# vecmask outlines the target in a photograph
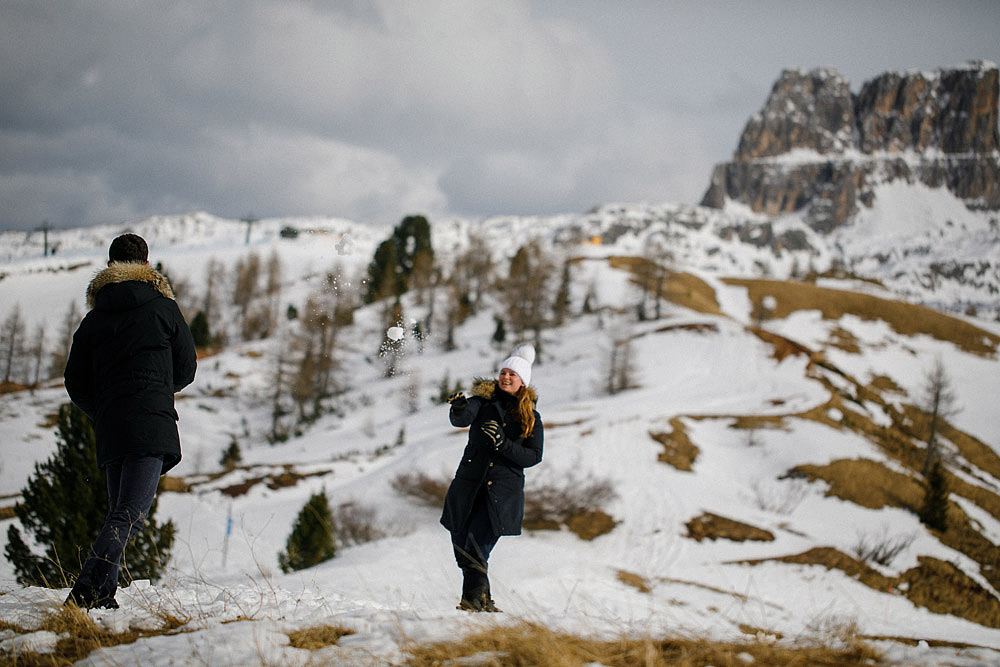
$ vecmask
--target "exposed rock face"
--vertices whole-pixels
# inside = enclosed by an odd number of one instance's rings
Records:
[[[803,209],[810,226],[819,231],[830,231],[852,217],[860,206],[872,204],[874,185],[898,179],[947,188],[973,208],[1000,210],[1000,139],[997,126],[1000,77],[996,64],[971,62],[967,67],[928,73],[886,73],[864,84],[858,96],[851,93],[846,80],[833,70],[785,71],[775,85],[763,110],[749,119],[732,162],[717,165],[702,204],[720,209],[727,198],[747,204],[756,212],[777,215]]]

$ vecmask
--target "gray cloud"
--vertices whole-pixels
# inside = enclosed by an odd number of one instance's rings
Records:
[[[8,0],[0,6],[0,86],[0,229],[31,229],[46,220],[59,227],[122,221],[153,214],[206,210],[222,216],[328,214],[386,224],[408,213],[479,215],[583,210],[603,201],[698,201],[714,163],[729,158],[745,119],[760,107],[781,68],[832,65],[858,84],[885,69],[933,68],[958,64],[969,58],[1000,59],[993,29],[1000,23],[1000,4],[987,2],[658,2],[611,4],[595,0],[362,2],[252,0],[204,3],[161,0],[137,4],[100,0],[54,3]]]

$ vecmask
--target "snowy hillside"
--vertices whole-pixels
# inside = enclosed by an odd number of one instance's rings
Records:
[[[587,637],[674,636],[781,643],[835,643],[848,634],[865,639],[891,663],[976,665],[1000,661],[1000,436],[996,428],[1000,379],[998,297],[967,280],[922,281],[921,270],[948,259],[999,264],[996,221],[968,211],[945,192],[893,186],[851,227],[824,238],[794,218],[772,221],[739,211],[674,205],[612,204],[582,215],[431,221],[435,254],[446,265],[478,238],[501,264],[536,236],[559,259],[571,259],[571,318],[546,332],[533,376],[546,433],[544,462],[526,472],[528,496],[605,484],[612,490],[599,509],[613,520],[613,529],[584,540],[569,524],[501,539],[490,562],[493,592],[503,615],[469,615],[455,610],[461,579],[436,507],[399,492],[400,480],[416,474],[447,483],[465,444],[465,432],[448,425],[447,408],[436,402],[440,386],[492,374],[513,343],[490,342],[503,308],[494,295],[455,331],[456,350],[445,350],[441,326],[421,345],[412,328],[429,310],[411,291],[403,299],[405,333],[398,374],[389,378],[380,351],[386,332],[382,303],[359,307],[335,350],[344,389],[320,418],[277,445],[267,441],[275,363],[295,325],[289,321],[269,338],[231,344],[200,361],[197,380],[177,398],[184,461],[171,473],[176,491],[161,492],[157,520],[172,519],[179,529],[168,576],[158,583],[136,582],[118,593],[121,609],[89,614],[111,632],[160,628],[166,615],[179,621],[174,630],[93,652],[85,664],[382,664],[405,661],[407,647],[525,621]],[[337,290],[357,291],[376,246],[392,232],[339,219],[274,219],[248,225],[199,214],[151,219],[132,225],[173,280],[190,317],[205,288],[207,266],[219,261],[229,275],[250,252],[281,259],[280,311],[302,305],[337,272]],[[50,232],[56,255],[42,258],[40,235],[0,234],[0,318],[19,305],[29,332],[44,320],[48,335],[105,260],[107,245],[121,226]],[[942,535],[927,530],[906,503],[921,479],[910,464],[920,457],[923,417],[912,408],[936,359],[948,370],[960,409],[941,438],[951,479],[954,528]],[[57,445],[49,417],[67,397],[57,378],[38,390],[0,394],[0,504],[13,505],[35,462],[49,457]],[[277,562],[298,511],[320,489],[338,506],[351,503],[372,513],[381,538],[342,548],[337,557],[308,570],[282,575]],[[0,641],[6,654],[52,651],[60,637],[42,622],[67,591],[19,587],[9,563],[0,562]],[[660,319],[636,320],[641,293],[628,269],[660,242],[670,255],[671,283]],[[608,360],[616,342],[629,341],[633,371],[629,389],[609,395],[605,390]],[[353,632],[314,652],[290,646],[290,632],[330,624]],[[883,565],[857,557],[861,542],[901,545]],[[793,273],[823,272],[839,262],[852,271],[805,283],[784,280]],[[977,302],[980,318],[920,310],[919,301],[953,309]],[[235,439],[243,464],[226,474],[219,457]],[[949,608],[946,598],[959,588],[967,595]],[[297,238],[280,237],[286,226],[299,230]]]

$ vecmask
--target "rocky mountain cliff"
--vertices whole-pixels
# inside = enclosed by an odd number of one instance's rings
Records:
[[[945,187],[974,209],[1000,211],[1000,138],[998,134],[998,69],[996,64],[977,61],[963,67],[932,72],[885,73],[863,85],[857,96],[850,91],[848,81],[833,69],[786,70],[775,84],[763,109],[748,121],[732,161],[716,166],[702,205],[722,209],[727,199],[745,204],[755,212],[776,216],[798,210],[813,229],[827,233],[853,218],[862,206],[872,206],[874,186],[901,179],[934,187]]]

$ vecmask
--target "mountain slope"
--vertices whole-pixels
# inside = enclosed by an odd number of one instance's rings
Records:
[[[122,611],[96,615],[107,627],[156,626],[166,610],[182,622],[181,642],[155,636],[103,651],[104,659],[121,661],[212,660],[222,664],[303,659],[286,643],[286,631],[334,622],[356,632],[325,651],[334,660],[397,660],[404,642],[446,639],[486,623],[530,620],[586,635],[681,632],[716,638],[759,636],[803,642],[851,626],[864,636],[920,639],[1000,649],[1000,632],[988,600],[997,601],[996,571],[982,550],[1000,542],[995,422],[997,329],[987,322],[941,316],[944,329],[882,287],[829,277],[814,285],[743,278],[762,256],[789,268],[792,257],[714,234],[731,219],[699,208],[613,205],[584,216],[434,223],[435,245],[443,262],[466,246],[469,232],[481,233],[497,257],[510,257],[519,244],[538,234],[550,248],[575,256],[571,296],[574,318],[547,333],[534,376],[547,433],[544,463],[528,472],[528,491],[563,493],[602,482],[615,492],[601,507],[617,525],[588,542],[566,527],[501,540],[490,565],[495,595],[506,615],[486,620],[453,611],[459,579],[436,509],[398,492],[393,482],[412,472],[446,482],[464,445],[464,433],[449,426],[444,408],[432,401],[441,384],[489,374],[505,352],[489,343],[500,306],[492,301],[456,330],[457,350],[444,351],[440,329],[422,347],[407,333],[400,374],[387,379],[379,351],[385,332],[379,303],[359,309],[336,350],[347,389],[321,419],[280,445],[267,442],[274,354],[288,343],[281,336],[233,345],[201,362],[196,384],[179,396],[185,492],[162,492],[159,512],[180,527],[170,577],[154,586],[137,583],[121,592]],[[283,258],[282,303],[301,304],[335,263],[357,277],[382,236],[378,231],[335,221],[294,222],[321,231],[290,240],[277,236],[285,220],[258,222],[247,248],[242,224],[214,221],[200,229],[187,218],[144,222],[141,231],[161,240],[153,255],[198,295],[207,262],[214,258],[231,269],[250,251]],[[954,379],[961,411],[945,438],[958,529],[940,537],[926,530],[912,513],[913,457],[920,457],[920,415],[911,410],[930,362],[940,357]],[[321,488],[336,506],[349,502],[372,511],[384,538],[344,549],[338,558],[301,573],[279,575],[275,562],[300,507]],[[3,493],[15,495],[31,467],[55,446],[45,418],[66,396],[57,386],[0,398],[4,433]],[[47,259],[9,260],[0,285],[7,304],[11,287],[58,312],[101,262],[106,242],[98,237]],[[662,319],[637,323],[635,273],[647,242],[659,235],[672,235],[676,269]],[[27,625],[61,594],[16,587],[6,569],[3,620]],[[603,392],[607,361],[615,339],[631,341],[634,388],[609,396]],[[909,592],[933,575],[945,601],[960,584],[985,600],[975,613]],[[988,650],[914,650],[882,639],[874,644],[914,662],[992,655]],[[855,549],[861,541],[906,543],[889,565],[856,565]],[[903,498],[880,504],[844,486],[844,479],[891,487]],[[218,458],[235,437],[243,451],[244,465],[224,475]],[[696,449],[686,470],[667,454],[685,441]],[[412,294],[403,300],[406,323],[427,313]],[[579,312],[589,291],[594,313]],[[566,243],[598,236],[601,245]],[[972,337],[946,333],[976,327]]]

